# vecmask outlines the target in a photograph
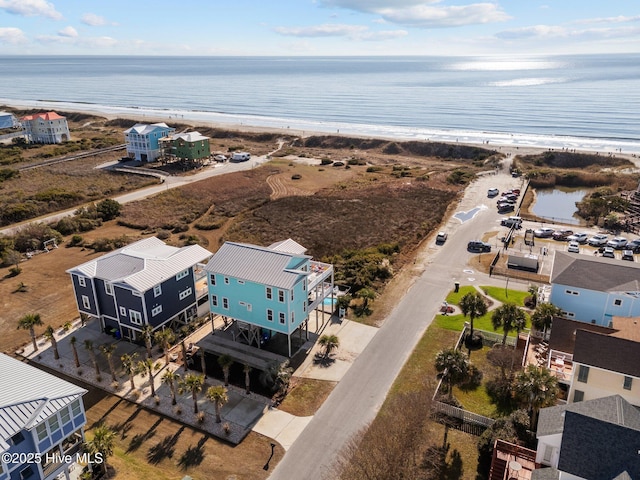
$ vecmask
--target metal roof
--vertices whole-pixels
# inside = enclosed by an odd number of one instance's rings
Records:
[[[140,135],[146,135],[153,132],[158,129],[163,129],[176,130],[163,123],[145,124],[141,123],[137,123],[132,127],[124,131],[125,134],[129,133],[134,132]]]
[[[0,451],[5,450],[9,447],[8,439],[16,433],[24,429],[31,429],[61,409],[84,395],[87,390],[11,357],[0,353],[0,411]]]
[[[173,135],[173,140],[182,139],[190,143],[198,141],[209,140],[210,138],[203,135],[196,131],[193,132],[181,133]]]
[[[553,264],[550,283],[563,285],[603,292],[635,292],[640,291],[640,263],[632,262],[623,262],[619,260],[602,257],[594,257],[560,251],[556,251]]]
[[[271,244],[268,248],[277,251],[299,255],[303,255],[307,250],[307,249],[292,239],[290,238],[285,240]]]
[[[109,253],[91,261],[68,270],[67,273],[102,279],[115,284],[119,284],[136,291],[144,292],[161,283],[168,278],[209,258],[213,254],[199,245],[184,246],[180,248],[167,245],[157,237],[149,237]]]
[[[284,289],[290,289],[302,278],[310,273],[295,269],[302,263],[312,257],[275,250],[268,247],[261,247],[253,245],[230,242],[225,242],[204,268],[209,272]]]

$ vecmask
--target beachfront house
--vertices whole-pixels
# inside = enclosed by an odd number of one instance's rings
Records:
[[[193,162],[201,162],[209,158],[211,154],[210,149],[209,138],[196,131],[194,132],[174,134],[164,138],[163,141],[168,141],[169,145],[170,156],[182,160],[187,160]]]
[[[17,119],[12,113],[4,111],[0,111],[0,130],[10,129],[14,129],[20,125]]]
[[[614,316],[640,317],[640,263],[632,262],[623,262],[617,259],[594,257],[572,253],[555,251],[550,282],[552,287],[549,302],[562,309],[564,317],[605,326],[609,326]]]
[[[197,244],[180,248],[168,245],[154,236],[131,244],[66,271],[71,275],[74,292],[79,313],[99,320],[102,330],[115,336],[133,341],[138,340],[144,325],[151,325],[155,331],[161,327],[188,323],[198,315],[198,305],[207,303],[206,274],[203,269],[205,261],[213,254]]]
[[[4,354],[0,353],[1,386],[0,391],[0,480],[45,480],[78,478],[83,467],[76,462],[84,440],[83,426],[87,423],[82,398],[87,391],[71,383]]]
[[[334,295],[333,265],[314,261],[305,253],[306,249],[291,238],[265,247],[226,241],[205,267],[209,281],[209,300],[211,312],[236,322],[246,343],[259,347],[264,335],[268,337],[274,333],[286,335],[289,355],[292,356],[291,335],[299,328],[306,328],[307,336],[309,314],[328,297]]]
[[[70,132],[66,118],[57,114],[56,112],[50,111],[50,112],[28,115],[21,118],[21,122],[25,136],[28,142],[32,143],[51,144],[58,144],[70,140]]]
[[[640,478],[640,411],[619,395],[614,395],[587,401],[545,408],[540,411],[536,434],[538,441],[536,453],[536,462],[548,467],[533,470],[531,480],[572,479],[631,479]]]
[[[129,158],[142,162],[152,162],[157,160],[162,154],[160,139],[170,135],[176,130],[168,126],[164,123],[147,124],[138,123],[124,132],[127,154]]]

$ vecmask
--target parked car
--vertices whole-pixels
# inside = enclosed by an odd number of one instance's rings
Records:
[[[509,199],[506,197],[501,197],[501,198],[497,200],[497,205],[504,204],[510,204],[515,205],[517,202],[514,200]]]
[[[581,233],[575,233],[566,238],[568,239],[567,240],[571,242],[576,242],[582,244],[586,243],[586,242],[588,238],[588,234],[583,232],[579,232]]]
[[[540,227],[542,228],[535,229],[533,233],[534,237],[541,238],[550,238],[553,234],[556,231],[552,228],[548,227]]]
[[[634,259],[634,255],[632,250],[623,250],[622,255],[622,260],[633,261],[631,262],[635,261]]]
[[[511,212],[515,210],[515,208],[513,204],[500,204],[498,207],[498,213],[506,213]]]
[[[519,196],[521,192],[521,190],[516,188],[517,189],[512,189],[512,193]]]
[[[627,238],[617,236],[619,237],[615,237],[607,242],[607,246],[617,250],[620,250],[625,248],[628,242]]]
[[[444,232],[439,232],[437,235],[436,240],[436,244],[438,244],[440,245],[445,243],[448,237],[448,234]]]
[[[514,227],[518,229],[522,228],[522,218],[517,216],[510,216],[501,220],[501,225],[503,226],[510,227]]]
[[[473,240],[475,241],[470,241],[467,246],[467,250],[475,253],[490,252],[491,250],[491,245],[485,242],[477,240]]]
[[[630,250],[634,253],[640,253],[640,239],[636,239],[629,242],[624,248]]]
[[[491,198],[497,196],[499,193],[499,189],[497,188],[490,188],[489,190],[488,188],[487,196]]]
[[[604,257],[611,258],[615,258],[615,256],[614,249],[610,247],[604,247],[603,249],[602,256]]]
[[[567,251],[571,253],[580,253],[580,245],[578,242],[574,241],[570,241],[568,247]]]
[[[214,160],[218,162],[223,162],[227,160],[227,158],[225,155],[219,154],[218,155],[214,155]]]
[[[574,233],[572,230],[568,229],[562,229],[553,233],[552,238],[555,240],[562,241],[566,241],[568,237]]]
[[[608,235],[602,234],[597,234],[590,237],[587,241],[587,243],[591,246],[597,247],[606,245],[606,244],[608,240]]]

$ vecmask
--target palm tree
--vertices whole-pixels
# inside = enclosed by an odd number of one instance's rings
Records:
[[[251,393],[250,386],[250,373],[252,369],[250,365],[246,363],[243,366],[243,371],[245,374],[245,390],[247,395]]]
[[[151,391],[152,398],[156,396],[155,389],[153,372],[161,367],[159,364],[154,362],[152,358],[148,357],[146,359],[139,361],[137,365],[136,370],[143,377],[149,376],[149,380]]]
[[[122,363],[122,367],[124,371],[129,377],[130,382],[131,390],[135,390],[134,378],[137,372],[135,360],[138,355],[136,351],[131,354],[123,354],[120,358]]]
[[[545,333],[549,329],[551,328],[554,317],[560,316],[562,313],[561,309],[550,303],[540,303],[536,308],[531,317],[532,324],[536,329]]]
[[[70,338],[70,342],[74,358],[76,368],[80,368],[80,364],[76,345],[77,341],[77,337],[73,336]]]
[[[538,287],[534,285],[530,285],[527,291],[530,295],[531,297],[531,301],[535,309],[536,306],[537,308],[538,288]]]
[[[487,313],[487,306],[482,296],[476,291],[465,294],[461,299],[459,305],[462,312],[465,317],[469,317],[470,323],[470,330],[469,339],[473,339],[474,329],[474,319],[484,315]]]
[[[24,315],[19,321],[17,329],[29,330],[30,335],[32,340],[34,351],[38,350],[37,342],[36,341],[35,326],[42,326],[43,324],[39,313],[32,313]]]
[[[227,394],[227,389],[223,386],[219,385],[217,386],[213,386],[208,388],[206,395],[207,399],[214,403],[216,419],[216,423],[221,423],[220,407],[226,403],[228,399]]]
[[[453,398],[453,386],[466,378],[470,370],[471,365],[467,355],[463,352],[455,348],[450,348],[442,350],[436,355],[435,362],[436,369],[439,373],[439,377],[447,384],[448,388],[449,397]]]
[[[512,387],[515,398],[524,406],[528,407],[530,412],[530,428],[535,431],[537,428],[537,420],[540,408],[555,405],[559,390],[557,378],[546,368],[539,368],[531,364],[525,370],[518,373],[515,379]]]
[[[147,352],[147,358],[151,358],[152,356],[151,352],[152,348],[153,328],[151,325],[147,324],[141,329],[141,334],[145,340],[145,344]]]
[[[170,361],[169,355],[169,351],[173,342],[175,342],[176,337],[174,333],[170,328],[165,328],[167,329],[160,330],[155,333],[154,336],[155,341],[160,344],[165,354],[165,363],[168,365]]]
[[[193,400],[194,406],[194,413],[197,414],[198,412],[197,399],[197,395],[201,392],[204,381],[204,377],[200,375],[192,374],[187,374],[184,378],[179,381],[178,392],[181,394],[185,392],[191,392]]]
[[[503,335],[502,345],[506,345],[506,339],[509,333],[514,329],[516,329],[518,333],[526,326],[526,316],[523,310],[519,308],[513,303],[506,303],[497,308],[492,315],[492,324],[495,331],[502,326],[504,332]]]
[[[161,378],[163,383],[168,384],[171,392],[172,398],[172,405],[175,405],[177,403],[176,398],[176,382],[178,382],[181,376],[174,371],[167,369]]]
[[[218,357],[218,363],[223,371],[224,381],[225,387],[229,385],[229,381],[230,367],[234,362],[232,358],[227,354],[223,354]]]
[[[374,300],[376,295],[374,290],[370,288],[366,287],[357,291],[356,296],[364,301],[361,306],[360,309],[363,314],[367,314],[369,311],[369,301]]]
[[[103,424],[101,424],[94,429],[93,434],[93,439],[87,443],[88,450],[93,454],[100,454],[102,458],[102,462],[98,462],[103,473],[105,476],[107,473],[107,458],[112,455],[115,442],[115,432],[111,429]]]
[[[54,359],[58,360],[60,358],[57,346],[57,341],[55,338],[55,331],[52,326],[49,325],[45,330],[44,334],[45,338],[46,338],[51,341],[52,347],[54,354]]]
[[[99,347],[104,356],[107,358],[108,363],[112,379],[113,382],[117,382],[117,378],[115,372],[115,368],[113,362],[113,354],[116,349],[116,345],[114,343],[110,344],[104,344]]]
[[[87,338],[84,342],[84,346],[87,351],[88,351],[96,372],[96,376],[100,376],[100,371],[96,356],[95,354],[93,341]]]
[[[333,350],[337,349],[339,345],[339,339],[336,335],[332,334],[325,334],[320,337],[318,344],[324,348],[324,355],[325,359],[329,357]]]

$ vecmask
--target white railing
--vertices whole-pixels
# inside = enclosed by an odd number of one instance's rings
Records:
[[[436,412],[445,414],[451,417],[460,419],[465,423],[469,423],[479,425],[485,427],[490,427],[495,421],[494,419],[477,414],[436,400],[433,404],[433,410]]]

